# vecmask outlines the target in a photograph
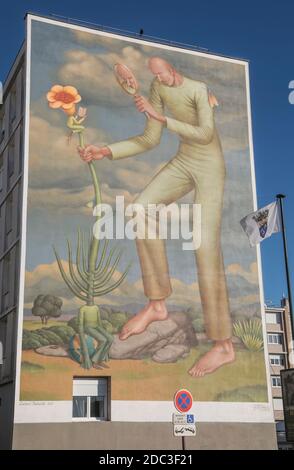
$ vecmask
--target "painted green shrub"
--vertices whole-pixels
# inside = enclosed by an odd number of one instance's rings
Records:
[[[263,338],[262,325],[261,320],[257,318],[247,319],[249,320],[238,321],[233,324],[233,334],[240,339],[246,348],[250,351],[257,352],[263,350]]]

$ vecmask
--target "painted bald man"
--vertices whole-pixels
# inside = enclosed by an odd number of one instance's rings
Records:
[[[151,85],[149,100],[140,95],[134,97],[138,112],[149,114],[143,134],[102,148],[90,145],[78,150],[83,161],[100,160],[107,157],[114,161],[123,158],[134,156],[151,149],[159,144],[164,127],[179,136],[180,142],[178,152],[154,177],[135,201],[146,207],[150,204],[171,204],[191,191],[195,191],[195,203],[201,204],[201,246],[195,251],[199,288],[207,337],[214,342],[212,348],[195,363],[189,371],[190,376],[200,377],[213,372],[220,367],[234,361],[235,357],[232,341],[232,327],[221,246],[221,226],[225,173],[224,157],[214,121],[213,102],[205,83],[186,78],[170,64],[159,57],[154,57],[149,60],[149,68],[155,77]],[[125,324],[119,336],[122,341],[132,335],[142,333],[151,322],[165,320],[168,316],[166,300],[172,293],[164,240],[144,238],[136,240],[145,294],[148,299],[147,305]],[[169,109],[172,118],[164,115],[165,106]]]

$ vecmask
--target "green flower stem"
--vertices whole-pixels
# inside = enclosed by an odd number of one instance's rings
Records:
[[[94,278],[99,248],[99,238],[92,236],[89,257],[88,262],[89,282],[89,286],[87,298],[87,305],[94,305]],[[101,203],[101,193],[98,179],[93,162],[91,160],[88,165],[91,175],[93,183],[95,195],[95,206],[100,205]],[[79,137],[79,141],[80,147],[85,148],[83,132],[82,131],[78,133]],[[96,218],[96,222],[101,218],[97,214]]]
[[[100,204],[101,204],[101,193],[99,183],[96,172],[94,167],[93,162],[89,162],[88,164],[92,178],[94,187],[95,195],[95,204],[96,206]],[[84,142],[84,138],[83,133],[82,131],[78,133],[79,137],[79,143],[81,148],[85,148]],[[100,216],[97,216],[97,220],[99,220]]]
[[[84,137],[82,132],[80,132],[78,133],[79,139],[79,144],[81,148],[84,148],[85,147],[84,142]]]

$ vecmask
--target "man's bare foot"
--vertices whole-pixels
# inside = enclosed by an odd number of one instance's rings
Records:
[[[206,353],[203,357],[201,357],[189,371],[189,374],[193,377],[202,377],[205,375],[213,372],[220,367],[226,364],[233,362],[235,359],[235,354],[232,343],[231,339],[221,341],[216,341],[212,349]]]
[[[160,321],[165,320],[168,316],[168,312],[164,300],[151,300],[148,304],[124,325],[119,335],[119,340],[126,340],[130,336],[135,334],[139,334],[143,332],[151,322],[156,321]]]

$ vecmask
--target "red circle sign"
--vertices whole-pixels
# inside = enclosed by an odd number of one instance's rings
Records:
[[[174,404],[177,410],[180,412],[184,413],[190,410],[192,406],[193,402],[193,398],[191,393],[188,390],[182,389],[178,391],[177,391],[174,398]]]

